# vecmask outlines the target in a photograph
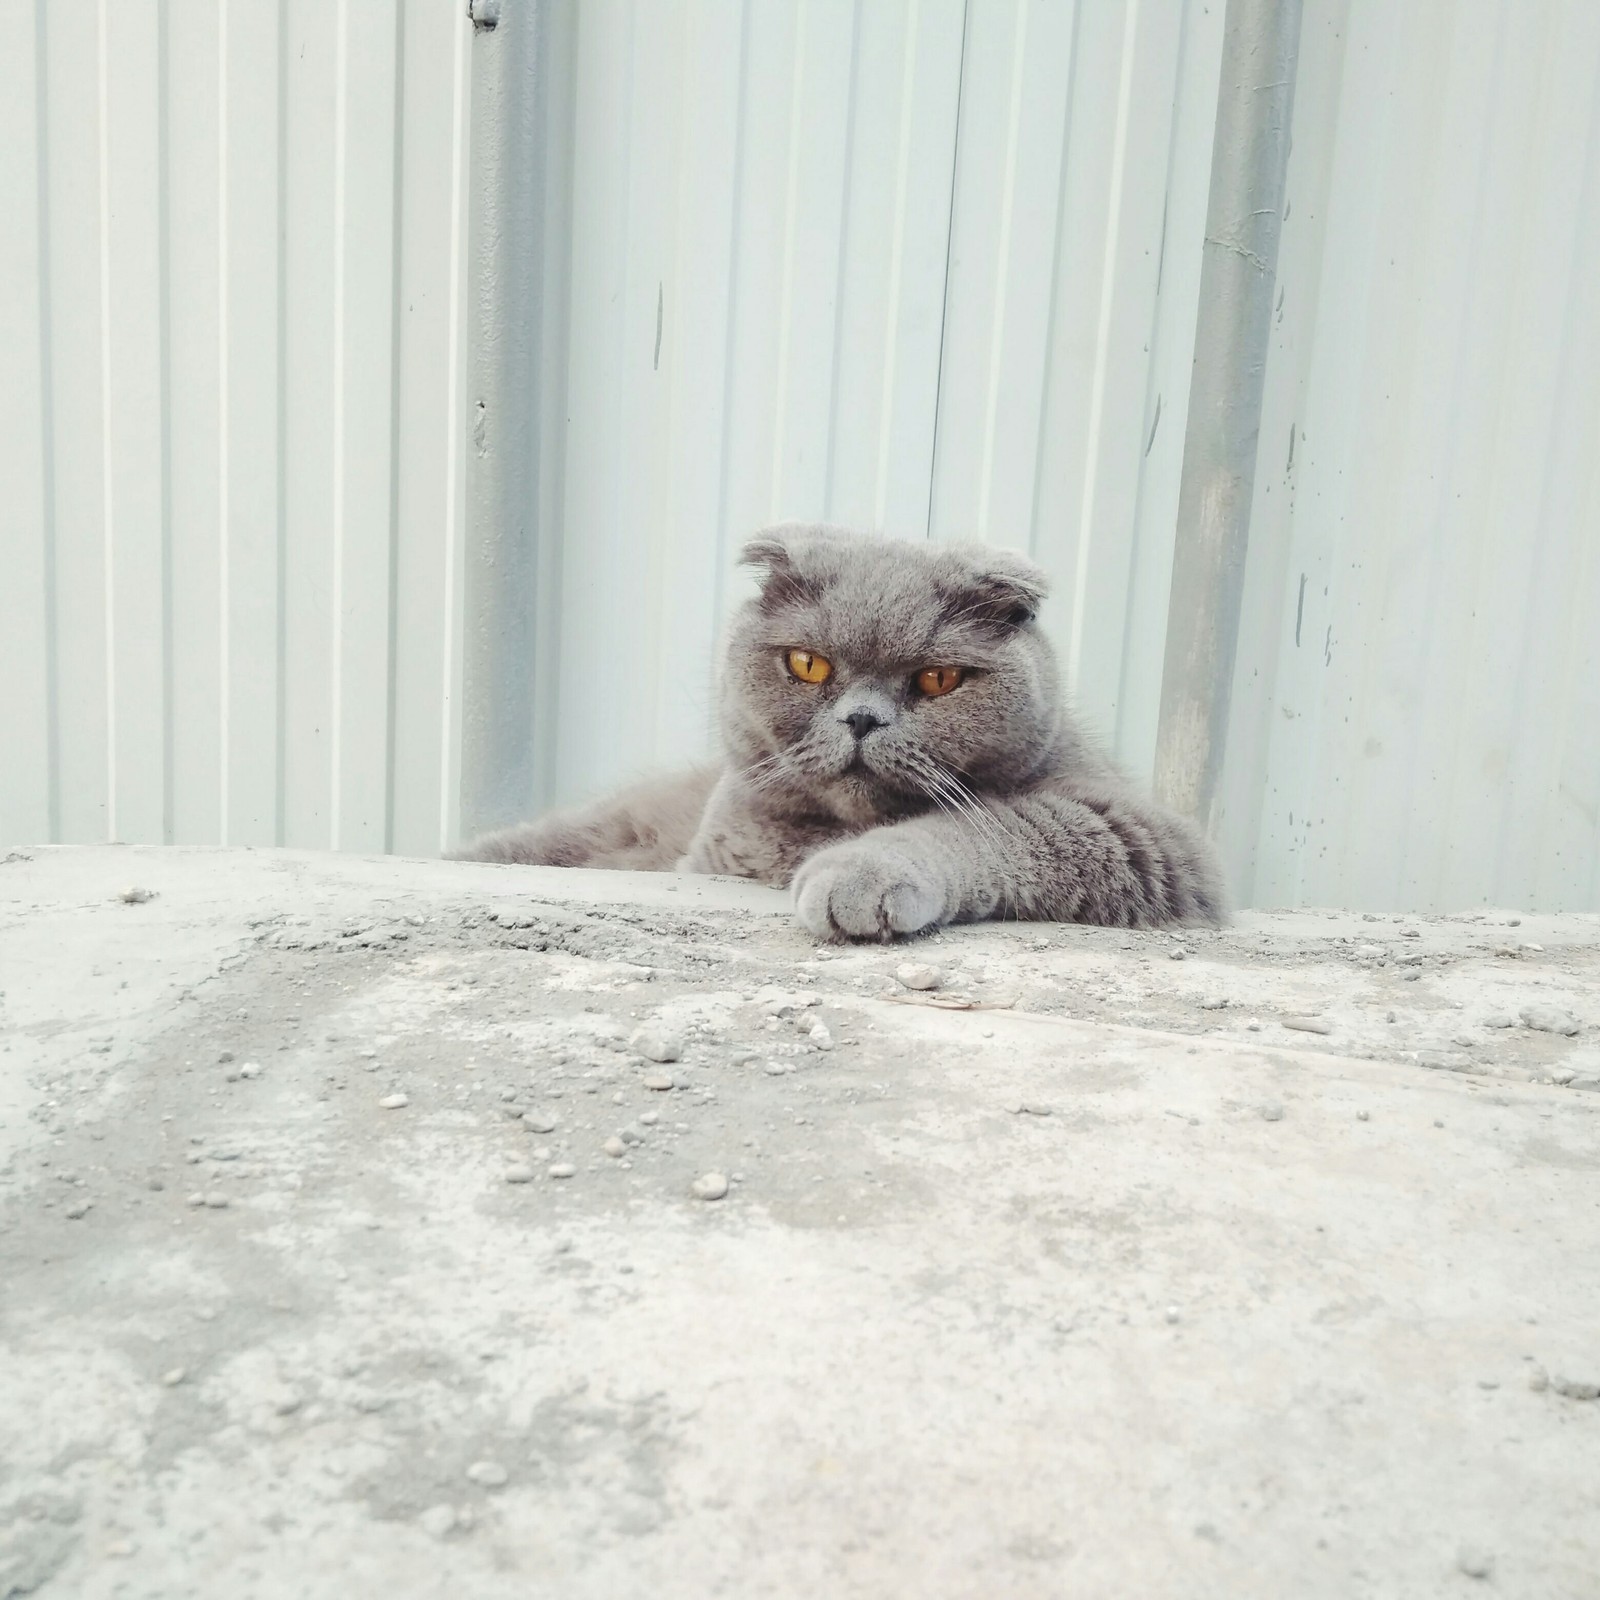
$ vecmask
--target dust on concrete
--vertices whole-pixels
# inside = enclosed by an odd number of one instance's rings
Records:
[[[762,890],[677,880],[204,852],[44,851],[6,868],[0,1119],[0,1331],[13,1380],[0,1400],[0,1593],[343,1594],[353,1565],[397,1594],[565,1592],[965,1594],[976,1572],[1007,1593],[1346,1594],[1356,1574],[1404,1593],[1449,1593],[1467,1540],[1511,1592],[1581,1595],[1594,1568],[1594,1274],[1586,1273],[1600,1193],[1600,944],[1594,918],[1251,916],[1218,935],[1004,925],[951,931],[916,947],[933,985],[906,989],[903,950],[815,948]],[[1572,1017],[1575,1033],[1524,1024],[1537,1006]]]

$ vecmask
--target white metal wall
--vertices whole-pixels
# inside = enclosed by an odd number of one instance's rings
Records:
[[[1600,7],[1587,0],[1307,0],[1275,344],[1270,361],[1228,769],[1226,843],[1242,893],[1260,903],[1452,909],[1481,904],[1600,910]]]
[[[549,448],[564,461],[562,636],[549,797],[572,798],[708,746],[713,636],[732,596],[729,562],[740,538],[770,520],[820,519],[918,537],[978,539],[1032,551],[1056,580],[1047,615],[1088,718],[1142,771],[1151,765],[1221,38],[1222,5],[1183,0],[819,0],[682,5],[590,0],[577,13],[569,388],[564,437]]]
[[[435,851],[448,828],[457,669],[452,610],[459,531],[461,226],[470,29],[459,5],[411,0],[5,0],[0,9],[0,836],[8,840],[231,842]]]
[[[714,635],[740,589],[728,561],[743,535],[773,518],[817,517],[935,539],[974,538],[1031,550],[1056,580],[1048,616],[1083,712],[1138,774],[1151,770],[1224,11],[1221,0],[561,0],[549,5],[554,206],[538,530],[543,541],[534,807],[707,749]],[[230,841],[432,852],[454,837],[460,809],[463,524],[474,398],[464,362],[472,31],[451,0],[13,0],[0,10],[0,839]],[[1226,783],[1225,847],[1243,898],[1265,903],[1600,906],[1600,192],[1600,9],[1582,0],[1307,0],[1290,188]]]

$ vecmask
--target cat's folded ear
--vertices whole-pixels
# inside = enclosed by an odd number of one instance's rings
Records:
[[[817,591],[816,578],[802,569],[802,548],[806,540],[805,530],[779,525],[762,531],[743,545],[739,558],[740,564],[757,568],[761,587],[761,604],[769,608],[792,602],[814,599]]]
[[[963,586],[970,599],[996,622],[1011,626],[1022,626],[1033,621],[1050,585],[1045,572],[1026,558],[1006,550],[969,546],[959,551],[964,567]]]

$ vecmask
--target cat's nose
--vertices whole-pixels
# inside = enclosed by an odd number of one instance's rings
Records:
[[[885,720],[870,710],[858,709],[851,712],[842,719],[851,730],[857,740],[863,739],[868,733],[886,725]]]

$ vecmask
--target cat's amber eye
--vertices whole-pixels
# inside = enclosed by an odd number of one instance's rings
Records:
[[[941,666],[924,669],[917,675],[916,684],[923,694],[930,697],[938,697],[949,693],[961,684],[966,673],[963,668],[952,666]]]
[[[822,684],[832,675],[833,667],[827,658],[809,651],[795,649],[789,651],[786,658],[786,664],[791,675],[801,682],[814,685]]]

